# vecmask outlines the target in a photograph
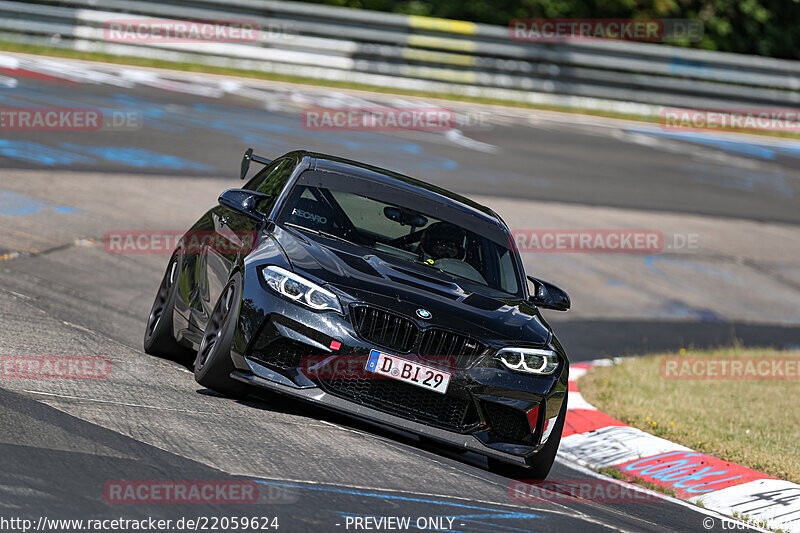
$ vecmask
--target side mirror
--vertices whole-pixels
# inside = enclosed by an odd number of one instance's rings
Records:
[[[533,283],[534,289],[534,293],[530,296],[529,301],[538,307],[560,311],[566,311],[570,309],[571,304],[569,296],[565,291],[550,283],[528,275],[527,279]]]
[[[223,205],[255,220],[261,221],[265,219],[266,215],[257,210],[258,204],[263,200],[268,200],[272,196],[244,189],[230,189],[225,191],[220,195],[218,200],[219,204]]]

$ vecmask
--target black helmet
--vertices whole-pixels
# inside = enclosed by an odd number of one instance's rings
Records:
[[[453,224],[446,222],[436,222],[425,229],[421,238],[420,247],[424,254],[435,260],[447,258],[463,259],[465,252],[463,247],[464,239],[466,234],[465,230]]]

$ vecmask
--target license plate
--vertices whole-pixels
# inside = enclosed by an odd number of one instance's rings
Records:
[[[445,394],[451,377],[450,373],[398,357],[380,352],[376,350],[371,350],[366,366],[367,371],[408,383],[426,389]]]

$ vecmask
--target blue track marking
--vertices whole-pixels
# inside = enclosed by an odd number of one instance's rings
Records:
[[[312,491],[334,493],[390,501],[396,501],[427,504],[445,507],[451,510],[445,515],[455,518],[453,531],[460,531],[454,526],[468,523],[474,526],[487,526],[486,531],[530,532],[530,528],[519,528],[496,522],[490,522],[485,520],[534,519],[543,519],[543,515],[517,510],[505,510],[429,497],[419,497],[373,491],[368,490],[325,486],[314,486],[295,483],[260,480],[253,480],[260,484],[302,489]],[[331,511],[343,518],[349,516],[365,516],[358,514],[342,511]],[[452,510],[464,510],[465,514],[452,514]],[[479,530],[472,527],[471,531]]]
[[[667,262],[695,272],[713,277],[734,284],[740,284],[740,278],[724,270],[695,262],[674,257],[650,255],[644,257],[645,266],[653,273],[677,285],[686,285],[691,278],[670,276],[656,266],[656,262]],[[676,300],[665,300],[662,305],[666,312],[666,317],[673,318],[682,318],[693,317],[703,321],[722,322],[728,319],[711,309],[690,307],[683,302]],[[776,289],[768,285],[760,286],[760,292],[773,298],[787,303],[796,307],[800,308],[800,301],[790,293]],[[796,320],[800,315],[788,315],[784,313],[771,314],[767,312],[762,315],[762,319],[780,321],[788,319]],[[790,271],[795,268],[788,267]],[[702,288],[702,282],[698,285]]]
[[[253,111],[223,104],[192,104],[190,113],[177,108],[165,109],[156,102],[122,93],[116,93],[111,97],[101,97],[88,104],[37,88],[26,89],[26,98],[47,106],[86,106],[99,107],[104,110],[116,109],[120,106],[140,110],[144,117],[146,126],[168,131],[186,131],[197,128],[221,131],[246,143],[264,133],[294,136],[302,139],[336,144],[351,150],[364,150],[368,151],[385,149],[388,143],[390,149],[424,156],[424,149],[420,145],[386,135],[375,136],[375,132],[341,132],[337,135],[302,128],[300,117],[264,111],[264,119],[253,119]],[[458,163],[450,159],[434,157],[430,166],[452,170],[458,168]],[[272,135],[260,138],[265,144],[274,145],[276,140]]]
[[[652,271],[662,276],[668,277],[654,265],[656,261],[663,261],[672,263],[697,272],[705,274],[734,283],[738,281],[738,277],[726,271],[706,265],[701,264],[693,261],[672,257],[648,255],[645,258],[645,265]]]
[[[677,258],[652,255],[646,255],[644,259],[645,266],[654,273],[678,285],[685,285],[687,281],[685,278],[675,278],[665,273],[656,266],[656,261],[665,261],[699,273],[707,275],[733,283],[738,282],[738,277],[726,271],[691,261]],[[726,322],[727,320],[724,316],[711,309],[692,307],[681,300],[665,300],[662,305],[667,317],[674,318],[695,318],[703,322]]]
[[[161,168],[179,170],[204,171],[210,171],[214,169],[207,165],[176,156],[139,148],[126,146],[88,146],[69,143],[60,143],[60,148],[56,148],[30,141],[0,139],[0,155],[5,157],[29,163],[51,166],[70,166],[76,164],[104,164],[108,162],[117,163],[136,168]]]
[[[75,164],[91,164],[97,162],[94,158],[55,148],[29,141],[0,139],[0,156],[6,157],[30,163],[51,166],[69,166]]]
[[[765,142],[761,143],[754,139],[738,138],[716,135],[712,133],[698,132],[665,131],[653,128],[628,128],[625,133],[631,133],[691,142],[720,149],[728,152],[751,156],[767,160],[773,160],[780,155],[796,158],[800,158],[800,143],[791,141],[777,142]]]
[[[81,152],[95,156],[109,162],[119,163],[138,168],[147,168],[151,167],[181,170],[206,171],[213,170],[210,166],[173,155],[164,154],[146,149],[124,146],[87,146],[68,143],[61,143],[61,148],[77,152]]]
[[[24,82],[16,91],[3,91],[0,97],[2,105],[24,107],[89,107],[99,109],[104,115],[114,112],[136,112],[141,119],[142,127],[177,135],[195,131],[219,133],[238,140],[247,145],[268,146],[276,153],[305,145],[313,150],[329,146],[354,152],[390,154],[383,166],[400,165],[411,172],[426,173],[459,170],[459,163],[452,159],[427,153],[422,145],[379,132],[336,132],[307,130],[303,128],[300,116],[277,112],[247,109],[223,103],[213,104],[198,103],[185,106],[165,106],[162,102],[118,92],[109,96],[97,95],[88,100],[80,95],[73,97],[65,96],[61,87],[57,89]],[[194,171],[214,171],[211,167],[169,155],[150,152],[135,152],[135,147],[99,147],[93,151],[86,147],[76,148],[62,144],[60,148],[66,148],[91,157],[83,159],[61,152],[45,161],[46,165],[69,166],[80,163],[103,167],[108,161],[136,168],[163,168]],[[0,154],[29,162],[38,162],[35,158],[20,156],[28,150],[18,150],[10,154]],[[408,153],[415,156],[409,160]]]
[[[27,196],[16,192],[0,189],[0,216],[17,216],[34,214],[46,210],[52,210],[59,213],[72,213],[79,212],[79,209],[67,206],[62,206]]]
[[[723,169],[709,165],[702,165],[692,164],[685,167],[694,177],[695,182],[707,185],[752,193],[757,190],[789,198],[794,198],[795,194],[789,185],[783,172],[770,171],[766,172],[759,172],[742,168],[727,168]]]

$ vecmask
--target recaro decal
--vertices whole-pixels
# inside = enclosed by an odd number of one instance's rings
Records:
[[[316,222],[320,224],[327,224],[327,218],[319,215],[294,208],[291,214],[299,217],[308,219]]]

